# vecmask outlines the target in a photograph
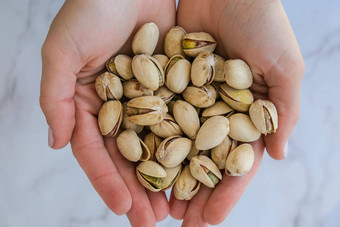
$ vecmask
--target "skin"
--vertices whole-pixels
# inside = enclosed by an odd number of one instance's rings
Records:
[[[284,158],[283,149],[299,117],[300,86],[304,70],[304,63],[295,37],[280,1],[276,0],[262,0],[256,1],[240,0],[236,1],[226,0],[181,0],[178,7],[177,24],[188,32],[201,31],[209,32],[218,42],[217,53],[226,58],[240,58],[246,61],[250,66],[254,76],[254,83],[251,88],[256,98],[270,99],[276,106],[279,114],[279,128],[276,133],[268,136],[252,144],[255,151],[255,163],[250,172],[243,177],[229,177],[225,175],[214,191],[204,186],[191,201],[180,201],[171,196],[169,204],[163,192],[154,193],[144,189],[135,177],[135,165],[122,157],[117,148],[115,139],[101,137],[97,123],[97,115],[102,103],[96,94],[93,83],[97,75],[103,71],[105,62],[112,54],[123,53],[131,54],[131,37],[142,24],[152,21],[158,25],[161,34],[156,53],[160,51],[163,44],[162,40],[169,29],[175,25],[176,14],[174,1],[130,0],[123,1],[105,0],[100,1],[80,0],[67,0],[54,20],[42,49],[42,71],[40,103],[54,138],[50,147],[58,150],[71,141],[73,154],[96,190],[109,208],[118,215],[126,214],[132,226],[154,226],[156,222],[166,218],[168,214],[177,219],[183,219],[183,226],[205,226],[222,222],[237,202],[259,167],[265,146],[270,156],[276,159]]]

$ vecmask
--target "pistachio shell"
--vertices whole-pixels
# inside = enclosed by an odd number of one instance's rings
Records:
[[[138,81],[146,87],[154,91],[158,89],[158,87],[163,85],[164,83],[164,73],[162,68],[158,61],[152,57],[144,54],[140,55],[136,55],[132,60],[132,69],[135,76]]]
[[[143,97],[138,97],[130,100],[127,104],[127,108],[128,120],[133,123],[135,124],[142,125],[151,125],[159,123],[163,120],[168,110],[166,105],[161,98],[154,96],[141,96]]]
[[[207,108],[202,112],[202,116],[204,117],[208,117],[222,115],[229,115],[231,113],[235,112],[232,108],[223,101],[218,101],[213,105]]]
[[[275,133],[278,127],[278,116],[276,108],[274,104],[268,100],[263,100],[259,99],[252,103],[249,110],[249,114],[251,119],[258,131],[259,131],[263,134],[267,135],[267,133]]]
[[[201,183],[198,181],[191,175],[189,166],[188,165],[183,168],[182,172],[179,177],[173,188],[175,197],[179,200],[189,200],[196,195],[200,188]]]
[[[164,186],[164,178],[167,176],[165,170],[157,163],[153,161],[145,161],[143,162],[142,162],[137,166],[136,171],[137,178],[144,187],[152,191],[156,192],[161,190]]]
[[[141,132],[143,130],[144,126],[140,125],[137,125],[133,123],[128,120],[128,116],[126,111],[127,105],[126,107],[127,103],[128,102],[123,103],[123,119],[121,123],[121,127],[124,129],[130,129],[134,130],[137,134]]]
[[[229,86],[230,86],[235,89],[245,89],[249,88],[252,84],[253,82],[253,78],[252,73],[248,65],[243,60],[239,59],[233,59],[235,60],[230,59],[225,62],[224,67],[224,74],[225,80]]]
[[[215,58],[215,74],[214,81],[219,82],[225,82],[224,73],[224,65],[225,61],[224,58],[216,54],[214,54]]]
[[[148,148],[150,152],[150,160],[155,161],[156,161],[155,153],[156,153],[158,147],[162,141],[161,138],[160,138],[153,133],[151,132],[145,136],[144,139],[144,143]]]
[[[97,93],[102,100],[105,101],[116,99],[120,99],[122,97],[123,93],[123,88],[120,79],[115,75],[111,73],[107,72],[105,72],[96,78],[95,86]]]
[[[214,188],[217,183],[222,179],[222,175],[217,167],[213,161],[209,158],[208,157],[199,155],[192,158],[190,162],[190,171],[193,177],[195,178],[205,185],[210,188]]]
[[[253,147],[249,144],[242,144],[232,151],[230,153],[227,159],[226,164],[225,172],[227,175],[234,176],[241,176],[249,172],[252,167],[254,162],[255,157]]]
[[[169,59],[166,55],[160,54],[156,54],[152,56],[154,58],[158,61],[162,68],[164,70],[167,63],[168,63]]]
[[[199,155],[204,155],[210,157],[211,153],[211,150],[198,150],[195,145],[195,143],[193,140],[192,145],[189,155],[188,153],[187,159],[190,161],[192,158],[193,157]]]
[[[163,120],[163,121],[157,124],[153,125],[150,126],[150,129],[153,133],[162,138],[166,138],[172,136],[179,135],[183,135],[183,133],[180,127],[172,116],[168,114],[166,114],[166,115]]]
[[[141,54],[145,54],[152,55],[156,47],[159,37],[159,30],[156,24],[151,22],[152,23],[147,23],[142,26],[137,32],[134,37],[132,41],[132,49],[134,54],[136,55]]]
[[[164,169],[167,175],[164,179],[164,186],[162,190],[165,191],[169,189],[175,184],[181,173],[182,168],[182,164],[180,164],[177,166],[172,168],[168,168],[164,167]]]
[[[183,50],[185,54],[192,57],[196,57],[200,52],[212,52],[214,51],[216,46],[216,42],[213,37],[209,34],[204,32],[197,32],[195,33],[190,33],[186,34],[183,38],[182,43]]]
[[[123,90],[124,96],[130,99],[131,99],[142,96],[151,96],[153,95],[153,91],[150,89],[142,85],[139,81],[135,79],[133,79],[123,82]]]
[[[219,169],[225,169],[226,160],[229,153],[236,148],[237,144],[237,141],[229,138],[227,135],[224,140],[218,146],[214,147],[211,151],[211,158]]]
[[[132,64],[132,58],[126,55],[121,54],[113,57],[106,61],[106,67],[108,71],[117,75],[123,80],[128,80],[133,78],[134,76],[132,71],[132,67],[131,62]]]
[[[237,113],[232,115],[228,118],[229,120],[230,131],[228,135],[233,139],[242,142],[252,142],[257,140],[260,138],[261,134],[255,127],[252,122],[249,116],[241,113]]]
[[[244,112],[248,111],[251,103],[253,103],[254,99],[253,95],[249,89],[245,89],[241,90],[235,89],[229,86],[225,83],[221,85],[220,86],[219,93],[222,99],[229,105],[234,109],[240,112]]]
[[[167,87],[171,90],[176,93],[182,93],[190,82],[190,74],[191,66],[190,62],[180,55],[175,55],[170,59],[165,68],[165,83]]]
[[[114,137],[117,133],[119,129],[122,119],[123,109],[122,104],[117,100],[113,100],[115,101],[109,101],[105,102],[99,111],[98,118],[99,129],[100,129],[102,135]]]
[[[181,128],[184,133],[191,139],[195,139],[198,131],[200,127],[200,124],[197,112],[193,106],[187,102],[181,100],[177,100],[174,104],[173,109],[173,114],[176,121]]]
[[[182,55],[184,56],[183,48],[182,47],[182,43],[181,43],[183,38],[186,33],[184,29],[183,28],[178,26],[174,26],[174,27],[170,29],[170,30],[166,35],[164,41],[164,50],[167,56],[170,58],[175,55]]]
[[[215,64],[216,60],[215,59],[214,54],[213,54],[209,52],[201,52],[195,59],[192,64],[191,73],[191,80],[194,85],[198,87],[205,85],[207,85],[213,82],[215,75]]]
[[[178,165],[186,158],[190,151],[192,143],[189,139],[183,137],[177,136],[171,136],[173,137],[169,137],[162,141],[157,150],[156,155],[157,160],[164,166],[169,168],[174,167]]]
[[[166,104],[167,104],[172,100],[175,95],[176,94],[165,86],[162,86],[160,87],[155,91],[154,95],[161,98],[164,102]]]
[[[182,94],[184,99],[191,104],[196,107],[202,108],[206,108],[211,106],[215,104],[216,96],[216,91],[212,85],[208,85],[200,87],[190,86],[186,88]]]
[[[221,143],[228,134],[229,132],[229,122],[227,118],[222,116],[214,116],[205,121],[204,123],[199,130],[195,141],[195,145],[198,150],[207,150],[215,147]]]

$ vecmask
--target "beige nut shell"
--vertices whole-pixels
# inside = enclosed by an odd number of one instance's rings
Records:
[[[102,135],[114,137],[117,133],[121,124],[123,116],[123,107],[119,100],[112,100],[114,101],[109,101],[105,102],[99,111],[98,118],[98,124]]]
[[[278,116],[276,108],[274,104],[268,100],[264,100],[258,99],[250,106],[249,113],[251,119],[257,129],[263,134],[267,135],[267,133],[275,133],[278,127]],[[272,129],[268,129],[269,126]]]
[[[196,107],[202,108],[206,108],[211,106],[215,104],[216,98],[216,92],[215,88],[211,85],[207,85],[205,86],[198,87],[194,86],[188,86],[184,91],[182,94],[184,99],[191,104]]]
[[[176,93],[182,93],[190,82],[190,74],[191,66],[190,62],[180,55],[175,55],[170,59],[165,68],[165,83],[168,88],[172,91]],[[178,60],[173,64],[171,64],[174,58],[182,58]]]
[[[136,168],[136,172],[137,178],[139,181],[143,186],[151,191],[152,191],[156,192],[161,190],[161,188],[155,188],[141,176],[140,172],[146,175],[159,178],[164,178],[167,176],[165,171],[162,166],[157,163],[153,161],[143,161],[145,162],[141,162]]]
[[[230,153],[228,156],[226,163],[225,173],[228,175],[233,176],[241,176],[249,172],[252,167],[254,162],[255,157],[253,147],[249,144],[243,144],[241,145],[240,145],[232,151]]]
[[[228,135],[233,139],[242,142],[252,142],[257,140],[260,138],[261,134],[256,128],[248,115],[240,113],[239,113],[231,115],[228,119],[229,119],[229,121],[230,131]]]
[[[189,200],[193,198],[196,195],[200,188],[201,183],[191,175],[189,165],[188,165],[183,168],[181,173],[178,179],[173,188],[175,197],[179,200]]]
[[[249,66],[243,60],[239,59],[230,59],[225,62],[224,67],[224,74],[225,80],[229,86],[233,87],[235,89],[246,89],[250,87],[252,85],[253,81],[253,76]]]
[[[241,90],[232,88],[227,84],[225,83],[220,85],[219,92],[220,95],[223,100],[234,109],[240,112],[246,112],[248,111],[251,104],[252,102],[253,104],[254,99],[253,95],[249,89],[243,89]]]
[[[136,55],[143,54],[152,55],[157,45],[159,37],[159,30],[156,24],[152,22],[151,23],[147,23],[142,26],[137,32],[134,37],[132,41],[132,49],[134,54]]]
[[[199,120],[198,115],[195,108],[189,103],[185,101],[179,100],[178,100],[174,103],[173,108],[173,115],[176,121],[179,125],[184,133],[185,134],[191,139],[195,139],[198,131],[200,127],[200,123]]]
[[[185,40],[189,40],[200,41],[209,42],[209,45],[204,45],[204,46],[191,49],[187,49],[183,48],[184,53],[189,56],[194,57],[195,57],[201,52],[212,52],[215,50],[216,46],[216,42],[214,38],[209,34],[205,32],[195,32],[193,33],[189,33],[184,36],[182,42],[182,48],[183,46],[183,41]]]
[[[123,95],[123,88],[120,80],[119,77],[111,73],[107,72],[105,72],[97,77],[95,82],[95,86],[98,96],[104,101],[106,101],[114,99],[120,99]]]
[[[191,80],[193,84],[194,85],[198,87],[205,85],[207,85],[213,82],[215,75],[215,66],[216,60],[214,54],[213,54],[209,52],[202,52],[198,54],[198,55],[195,59],[192,64],[191,71]]]
[[[163,167],[167,175],[164,179],[164,186],[162,190],[165,191],[169,189],[175,184],[181,173],[182,168],[182,164],[179,164],[178,166],[171,168],[169,168]]]
[[[183,55],[184,57],[184,54],[182,46],[182,40],[186,32],[182,27],[178,26],[174,26],[174,27],[170,29],[168,33],[166,35],[164,41],[164,51],[169,58],[173,57],[175,55]]]

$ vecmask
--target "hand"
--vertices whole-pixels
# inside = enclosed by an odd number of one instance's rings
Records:
[[[255,79],[251,89],[256,98],[270,99],[277,108],[279,116],[279,128],[275,134],[271,134],[252,144],[255,151],[255,160],[254,167],[247,175],[240,177],[229,177],[225,175],[214,191],[204,186],[197,195],[189,202],[176,200],[173,195],[170,200],[170,214],[175,218],[184,219],[183,226],[201,226],[209,224],[217,224],[222,222],[237,202],[248,184],[257,171],[261,161],[264,148],[265,146],[270,156],[276,159],[283,159],[285,146],[292,131],[297,122],[299,114],[300,87],[304,69],[304,63],[295,37],[280,1],[276,0],[270,0],[250,1],[246,0],[232,1],[219,0],[215,1],[195,0],[180,0],[178,8],[177,19],[178,25],[183,27],[188,32],[205,31],[213,35],[217,42],[217,53],[224,57],[244,59],[250,66]]]
[[[157,50],[161,49],[163,45],[162,41],[166,33],[175,23],[175,3],[170,0],[155,3],[150,0],[129,0],[123,1],[103,0],[99,1],[79,0],[66,1],[54,20],[42,49],[42,72],[40,104],[49,125],[49,145],[55,149],[61,149],[71,140],[73,154],[87,175],[95,189],[110,209],[118,215],[126,213],[132,226],[154,226],[155,222],[164,219],[168,214],[169,207],[165,194],[146,191],[136,179],[134,165],[122,157],[117,148],[115,139],[109,138],[103,138],[98,129],[96,116],[102,104],[94,89],[94,81],[97,75],[103,71],[105,62],[111,55],[118,53],[130,53],[131,37],[142,24],[152,21],[156,23],[160,30],[160,40]]]

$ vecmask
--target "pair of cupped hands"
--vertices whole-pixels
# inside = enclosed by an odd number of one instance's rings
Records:
[[[118,215],[126,214],[132,226],[153,226],[170,214],[174,219],[183,219],[183,226],[205,226],[209,224],[217,224],[223,221],[237,202],[259,167],[265,146],[270,157],[280,160],[284,158],[288,139],[299,117],[300,86],[304,70],[304,63],[296,39],[284,10],[279,0],[234,0],[180,0],[177,13],[174,0],[155,1],[151,0],[126,0],[122,1],[108,0],[95,1],[87,0],[67,0],[53,21],[42,49],[42,72],[40,104],[49,125],[49,145],[56,150],[71,142],[73,154],[88,177],[95,189],[109,208]],[[208,32],[218,41],[216,52],[225,58],[239,58],[244,60],[250,65],[254,78],[254,82],[251,88],[255,98],[262,98],[271,100],[277,108],[279,117],[279,127],[276,133],[263,137],[252,145],[255,151],[255,162],[251,172],[241,177],[230,177],[225,175],[214,191],[202,185],[198,194],[190,201],[179,201],[172,194],[169,202],[164,192],[151,192],[143,188],[135,176],[135,165],[122,157],[116,146],[116,140],[112,138],[103,138],[99,131],[97,123],[97,115],[102,103],[95,91],[94,82],[97,75],[103,72],[105,61],[114,54],[122,53],[131,54],[131,39],[138,28],[146,22],[155,22],[160,30],[160,38],[155,54],[163,50],[163,40],[167,32],[176,24],[182,27],[188,32]]]

